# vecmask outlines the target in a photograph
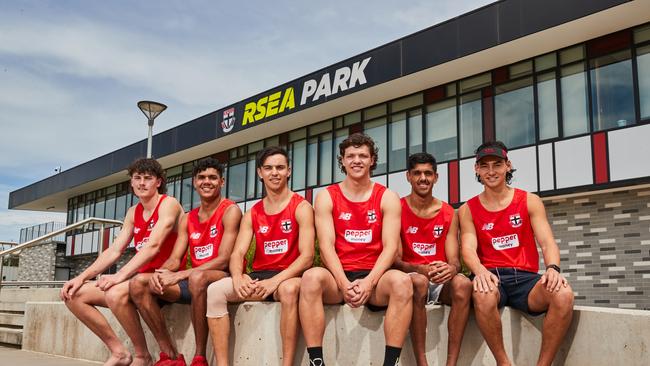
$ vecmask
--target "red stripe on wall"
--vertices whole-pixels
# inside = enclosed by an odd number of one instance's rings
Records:
[[[608,176],[609,174],[608,170],[607,147],[607,136],[605,132],[601,132],[593,135],[592,138],[593,156],[594,160],[593,165],[594,165],[595,181],[596,184],[607,183],[609,180]]]
[[[305,199],[311,204],[313,204],[313,190],[311,189],[306,189],[305,192]]]
[[[491,91],[488,87],[483,90],[483,99],[482,103],[483,117],[483,142],[491,141],[495,140],[495,135],[493,97]]]
[[[452,204],[458,203],[460,201],[459,194],[459,163],[456,159],[456,161],[452,161],[448,163],[448,171],[449,193],[449,203]]]
[[[103,246],[102,250],[106,250],[107,249],[109,245],[110,235],[110,229],[104,229],[103,234]]]
[[[70,254],[71,256],[75,254],[75,237],[77,236],[73,235],[70,237],[72,238],[71,241],[71,254]]]

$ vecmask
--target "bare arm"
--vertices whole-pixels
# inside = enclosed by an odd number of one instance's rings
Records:
[[[161,265],[160,269],[168,270],[173,271],[177,271],[182,265],[181,261],[187,252],[188,243],[187,226],[188,218],[188,214],[184,214],[181,218],[178,229],[178,234],[171,254],[169,258]]]
[[[433,263],[432,266],[433,267],[429,273],[430,280],[435,283],[445,283],[452,279],[461,270],[460,257],[460,248],[458,238],[458,231],[459,221],[457,213],[454,211],[445,242],[445,255],[448,262],[438,261]]]
[[[245,298],[251,295],[254,289],[250,282],[246,281],[246,276],[244,276],[244,269],[243,262],[246,254],[250,246],[254,233],[253,234],[251,211],[249,210],[244,215],[241,222],[238,234],[236,238],[233,250],[230,258],[229,265],[231,276],[233,280],[233,285],[235,290],[241,297]]]
[[[419,273],[428,276],[428,265],[413,264],[408,262],[403,261],[402,256],[403,258],[403,243],[400,239],[400,244],[398,247],[396,258],[393,267],[402,271],[406,273]]]
[[[490,292],[497,289],[498,282],[498,278],[484,267],[481,263],[477,253],[478,240],[471,213],[467,204],[463,204],[458,211],[458,215],[460,224],[461,251],[463,260],[470,270],[475,276],[473,283],[474,291],[486,292]]]
[[[540,198],[536,194],[528,193],[527,199],[528,205],[528,212],[535,237],[542,251],[545,265],[549,265],[553,264],[559,266],[560,260],[559,249],[553,236],[552,230],[548,221],[544,205]],[[552,291],[558,291],[562,286],[566,287],[568,283],[565,278],[553,269],[550,269],[542,276],[541,283],[546,285],[547,290]]]

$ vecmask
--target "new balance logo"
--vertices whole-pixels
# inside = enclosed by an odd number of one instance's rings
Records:
[[[349,221],[351,219],[352,215],[351,213],[347,213],[343,212],[339,215],[338,219],[341,220]]]
[[[483,231],[489,231],[493,229],[494,227],[494,223],[485,223],[482,228]]]
[[[265,234],[269,231],[269,227],[267,226],[260,226],[258,232],[263,233],[261,234]]]
[[[194,240],[198,240],[200,238],[201,234],[198,232],[194,232],[190,235],[190,239]]]
[[[409,226],[406,231],[407,234],[416,234],[418,230],[418,227],[413,226]]]

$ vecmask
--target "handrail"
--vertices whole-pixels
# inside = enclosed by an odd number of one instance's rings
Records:
[[[93,223],[98,223],[103,225],[99,228],[103,230],[105,224],[112,224],[118,226],[123,225],[122,221],[110,219],[106,219],[93,217],[90,217],[78,222],[39,237],[18,245],[12,248],[0,252],[0,258],[33,246],[42,242],[46,240],[82,226]],[[100,237],[100,242],[104,238]]]
[[[58,281],[52,280],[54,281],[1,281],[0,283],[3,287],[8,286],[62,286],[67,281]]]
[[[103,252],[104,236],[103,234],[106,225],[122,226],[123,222],[118,220],[90,217],[52,232],[26,242],[15,246],[12,248],[0,252],[0,292],[3,285],[2,277],[3,269],[3,260],[5,256],[20,252],[25,249],[42,244],[46,240],[59,235],[86,225],[96,223],[100,224],[100,233],[102,233],[99,237],[98,250],[98,255]],[[33,283],[42,282],[44,281],[22,281],[27,283],[31,282]]]

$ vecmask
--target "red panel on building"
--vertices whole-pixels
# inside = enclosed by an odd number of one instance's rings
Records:
[[[109,245],[110,235],[110,229],[105,228],[103,231],[103,250],[105,250],[107,249]]]
[[[460,199],[459,190],[459,164],[457,160],[455,160],[448,163],[448,171],[449,193],[449,203],[452,204],[459,203]]]
[[[443,86],[439,86],[426,90],[424,93],[424,103],[426,104],[430,104],[434,102],[445,98],[445,90]]]
[[[311,189],[306,189],[305,192],[305,199],[311,204],[313,204],[313,190]]]
[[[495,140],[494,114],[493,97],[491,92],[491,88],[485,88],[483,91],[482,109],[483,113],[483,142]]]
[[[593,158],[595,183],[599,184],[603,183],[607,183],[609,180],[608,164],[607,151],[607,136],[605,132],[601,132],[593,135],[592,138]]]

